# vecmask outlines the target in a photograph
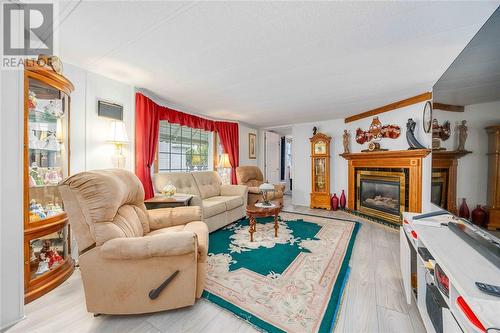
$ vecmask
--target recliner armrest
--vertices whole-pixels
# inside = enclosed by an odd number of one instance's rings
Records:
[[[283,184],[275,184],[273,185],[275,189],[275,191],[276,191],[284,193],[285,191],[285,187],[287,187]]]
[[[155,230],[163,228],[168,227],[179,225],[183,225],[195,221],[201,221],[202,217],[201,207],[197,206],[190,206],[186,207],[164,208],[148,210],[149,224],[151,230]]]
[[[155,257],[161,257],[181,255],[191,253],[197,251],[197,237],[195,233],[188,231],[180,231],[143,237],[119,238],[112,239],[104,243],[100,248],[101,253],[104,258],[111,259],[145,259]]]

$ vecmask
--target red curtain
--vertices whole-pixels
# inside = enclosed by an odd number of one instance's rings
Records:
[[[154,196],[154,191],[151,178],[151,168],[154,162],[158,141],[159,121],[163,120],[183,126],[211,131],[217,131],[225,152],[228,154],[229,160],[232,167],[231,180],[231,184],[236,184],[236,168],[239,164],[239,147],[238,124],[230,122],[224,122],[214,121],[177,111],[157,104],[141,93],[136,93],[136,174],[143,184],[145,192],[145,200]]]
[[[211,120],[206,119],[174,110],[165,107],[159,106],[160,112],[160,120],[165,120],[171,123],[178,124],[182,126],[185,126],[198,129],[202,129],[206,131],[214,131],[215,122]]]
[[[135,135],[136,155],[135,170],[136,174],[142,183],[145,191],[145,200],[154,197],[154,192],[151,177],[151,168],[154,162],[158,140],[159,124],[159,118],[158,105],[144,95],[137,93],[136,96],[136,104]]]
[[[223,147],[226,154],[228,154],[230,164],[232,165],[231,172],[231,184],[237,184],[236,173],[236,169],[239,165],[239,143],[238,124],[229,122],[220,122],[215,122],[215,127],[217,131]]]

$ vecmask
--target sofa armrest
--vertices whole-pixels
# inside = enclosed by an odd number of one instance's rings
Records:
[[[197,251],[197,237],[195,233],[188,231],[174,232],[142,237],[118,238],[112,239],[104,243],[100,248],[101,253],[104,258],[111,259],[145,259],[155,257],[161,257],[181,255],[191,253]]]
[[[193,221],[201,221],[202,218],[201,213],[201,207],[197,206],[190,206],[186,207],[164,208],[149,210],[147,211],[149,219],[149,225],[151,230],[155,230],[168,227],[186,224]]]
[[[260,188],[257,186],[253,187],[248,187],[248,193],[257,194],[261,194]]]
[[[225,184],[221,185],[221,196],[246,196],[248,192],[248,187],[245,185],[232,185]]]

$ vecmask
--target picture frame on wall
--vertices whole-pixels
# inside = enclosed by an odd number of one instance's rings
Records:
[[[248,140],[248,158],[251,159],[256,159],[256,151],[257,147],[256,142],[256,134],[254,133],[249,133]]]

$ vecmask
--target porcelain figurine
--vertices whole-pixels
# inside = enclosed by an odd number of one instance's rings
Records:
[[[457,150],[460,151],[464,151],[465,149],[465,143],[467,139],[468,133],[467,134],[468,128],[466,124],[466,120],[462,120],[461,123],[462,124],[458,126],[458,146]]]
[[[348,131],[349,130],[344,130],[343,139],[344,154],[349,154],[350,152],[349,143],[350,135]]]

